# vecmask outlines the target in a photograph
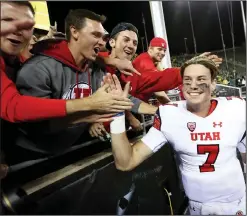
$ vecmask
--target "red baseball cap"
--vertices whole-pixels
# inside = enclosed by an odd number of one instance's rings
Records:
[[[150,42],[150,46],[153,47],[161,47],[166,49],[167,48],[167,44],[165,40],[164,39],[159,37],[157,37],[153,38]]]

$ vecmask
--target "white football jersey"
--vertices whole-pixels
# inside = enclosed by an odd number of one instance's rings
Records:
[[[166,143],[169,142],[177,153],[180,160],[179,166],[182,176],[183,185],[186,193],[189,199],[199,202],[230,202],[243,197],[245,194],[245,183],[241,166],[236,154],[236,148],[239,148],[240,152],[245,152],[246,148],[245,135],[246,137],[246,101],[238,98],[228,97],[230,98],[216,98],[217,104],[215,109],[211,114],[204,118],[196,115],[188,111],[186,107],[186,101],[170,102],[169,104],[160,106],[155,116],[154,125],[142,140],[154,153]]]

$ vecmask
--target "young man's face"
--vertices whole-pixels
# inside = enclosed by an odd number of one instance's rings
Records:
[[[84,27],[83,28],[79,30],[75,30],[75,28],[71,33],[71,38],[75,38],[74,39],[78,45],[77,47],[81,55],[86,59],[94,61],[95,60],[102,45],[102,38],[104,35],[104,29],[101,23],[97,21],[88,19],[86,19],[86,23]]]
[[[7,54],[10,55],[19,55],[21,51],[29,42],[33,34],[33,28],[25,30],[24,30],[13,33],[3,36],[1,36],[1,50]],[[23,16],[28,17],[31,19],[34,19],[34,16],[32,12],[28,6],[24,6],[9,2],[1,2],[1,11],[11,7],[17,11],[23,13]]]
[[[156,63],[161,62],[165,55],[166,49],[161,47],[149,47],[149,53],[155,64]]]
[[[183,81],[183,87],[182,91],[185,98],[190,105],[198,105],[203,104],[207,101],[211,99],[211,97],[212,93],[215,88],[216,84],[216,82],[211,80],[211,74],[209,69],[202,65],[198,64],[194,64],[187,66],[184,72]]]
[[[138,41],[137,35],[135,32],[127,30],[120,32],[117,36],[116,40],[114,39],[110,39],[110,45],[112,48],[112,52],[114,52],[115,56],[120,59],[126,59],[131,60],[135,54],[137,49]]]

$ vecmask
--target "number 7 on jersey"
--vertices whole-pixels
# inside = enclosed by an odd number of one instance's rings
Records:
[[[208,153],[208,156],[204,164],[199,166],[200,172],[214,172],[215,170],[215,168],[213,164],[215,164],[215,162],[217,159],[219,152],[219,145],[217,144],[214,144],[210,145],[197,145],[197,153],[200,154],[204,154]]]

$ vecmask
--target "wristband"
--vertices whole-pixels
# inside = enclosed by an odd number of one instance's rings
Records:
[[[118,134],[122,133],[126,131],[125,122],[125,113],[123,112],[121,113],[119,113],[113,117],[113,121],[110,124],[110,132],[113,134]]]

